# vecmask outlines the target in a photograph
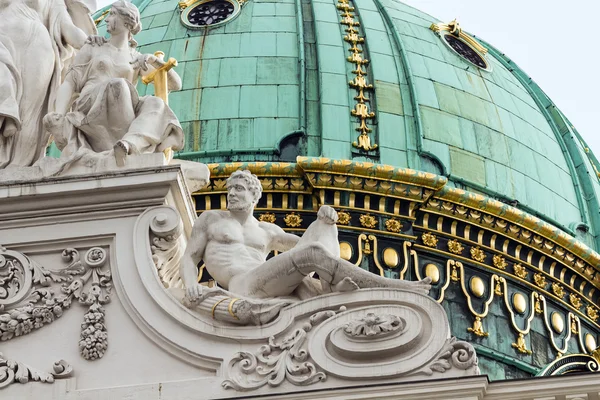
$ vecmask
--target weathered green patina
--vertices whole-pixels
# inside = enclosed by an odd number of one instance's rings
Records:
[[[373,88],[369,93],[370,107],[376,114],[371,139],[379,148],[365,154],[351,145],[357,136],[357,119],[349,114],[356,103],[356,91],[349,86],[355,65],[348,61],[350,43],[344,40],[347,26],[342,25],[337,0],[248,0],[237,17],[213,29],[188,30],[181,22],[178,0],[132,0],[140,8],[144,30],[136,39],[142,52],[151,53],[160,50],[179,61],[178,71],[183,80],[183,91],[170,93],[170,102],[186,133],[186,147],[176,157],[221,165],[214,171],[227,170],[231,161],[248,162],[265,161],[266,170],[280,161],[297,162],[310,169],[311,157],[324,157],[351,162],[362,169],[369,162],[389,169],[392,181],[405,168],[435,174],[437,196],[499,215],[523,218],[525,226],[548,237],[594,266],[600,246],[599,182],[597,172],[600,166],[570,122],[535,83],[504,54],[483,41],[491,71],[483,71],[458,56],[428,27],[439,20],[394,0],[352,0],[352,5],[364,39],[362,56],[370,62],[363,67]],[[451,317],[452,333],[477,343],[483,371],[493,379],[518,378],[532,375],[557,355],[548,345],[547,330],[536,318],[526,341],[533,355],[518,354],[513,347],[514,333],[508,328],[508,315],[495,301],[485,323],[491,335],[485,339],[466,333],[473,322],[457,287],[451,286],[444,304]],[[443,264],[439,254],[422,250],[424,258]],[[465,190],[485,195],[477,207]],[[140,94],[152,94],[152,88],[139,85]],[[469,272],[480,274],[486,270],[474,265]],[[341,235],[351,235],[353,231],[340,228]],[[105,33],[104,23],[99,24],[100,35]],[[289,164],[291,176],[297,165]],[[595,251],[580,246],[581,241]]]

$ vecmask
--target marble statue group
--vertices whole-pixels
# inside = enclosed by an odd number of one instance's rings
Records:
[[[118,165],[123,165],[127,155],[160,152],[170,148],[177,150],[183,148],[183,132],[176,116],[163,99],[152,96],[139,97],[135,85],[138,79],[161,67],[165,63],[155,55],[138,53],[133,36],[142,30],[139,10],[130,1],[120,0],[113,4],[106,18],[108,38],[96,36],[96,27],[89,14],[96,9],[94,0],[1,0],[0,6],[0,90],[0,168],[33,166],[44,157],[50,139],[62,151],[61,160],[65,163],[91,156],[113,157]],[[173,69],[166,72],[169,90],[180,90],[182,81]]]

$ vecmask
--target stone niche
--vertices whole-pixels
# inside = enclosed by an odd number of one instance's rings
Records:
[[[471,345],[451,337],[448,319],[442,307],[422,292],[396,289],[368,289],[322,295],[285,306],[269,323],[241,326],[214,318],[220,308],[235,315],[235,298],[226,298],[207,312],[193,311],[182,304],[182,285],[178,276],[179,260],[191,234],[195,211],[180,165],[146,167],[143,160],[125,169],[42,179],[16,179],[0,184],[0,349],[0,390],[5,398],[54,398],[58,399],[113,398],[149,399],[168,398],[224,398],[320,390],[463,377],[479,374],[477,357]]]

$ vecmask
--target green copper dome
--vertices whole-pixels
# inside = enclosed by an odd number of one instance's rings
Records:
[[[183,90],[170,94],[170,103],[182,123],[187,136],[186,149],[177,156],[204,162],[250,161],[293,161],[299,155],[372,162],[437,173],[448,177],[451,185],[482,193],[519,207],[564,229],[597,250],[600,227],[597,198],[600,190],[592,156],[573,127],[541,90],[514,62],[485,42],[479,41],[489,52],[485,57],[489,70],[480,69],[457,54],[430,27],[437,20],[403,3],[389,0],[361,0],[353,2],[356,34],[362,39],[356,44],[347,38],[349,25],[343,25],[344,9],[336,1],[251,0],[243,4],[235,17],[213,28],[189,29],[182,22],[179,2],[172,0],[138,0],[144,31],[136,37],[142,52],[162,51],[179,61],[178,71],[183,79]],[[356,78],[356,64],[351,61],[353,44],[365,62],[361,66],[366,78],[365,105],[374,116],[365,120],[373,150],[367,152],[351,144],[358,141],[360,117],[350,115],[357,105],[357,89],[348,83]],[[141,94],[148,90],[140,84]]]

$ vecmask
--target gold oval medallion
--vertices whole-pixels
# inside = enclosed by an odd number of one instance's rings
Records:
[[[564,330],[564,320],[562,316],[558,313],[554,311],[551,315],[551,320],[552,326],[555,332],[558,334],[562,333]]]
[[[483,297],[483,296],[485,292],[485,287],[484,283],[482,279],[476,276],[474,276],[470,279],[470,283],[469,283],[471,291],[475,296],[479,298]]]
[[[595,349],[596,351],[597,344],[596,340],[592,334],[588,333],[587,333],[585,337],[585,346],[589,353],[592,353]]]
[[[399,258],[398,254],[396,250],[392,248],[386,248],[383,253],[383,258],[384,262],[388,267],[393,268],[397,267],[399,262]]]
[[[432,283],[435,284],[439,282],[440,276],[440,272],[438,267],[434,264],[429,263],[425,267],[425,274],[426,276],[431,278],[432,279]]]
[[[512,300],[514,308],[518,313],[522,314],[525,312],[527,305],[526,299],[524,295],[520,293],[515,293],[513,296]]]
[[[347,242],[340,242],[340,257],[343,259],[348,261],[352,258],[353,252],[352,246]]]

